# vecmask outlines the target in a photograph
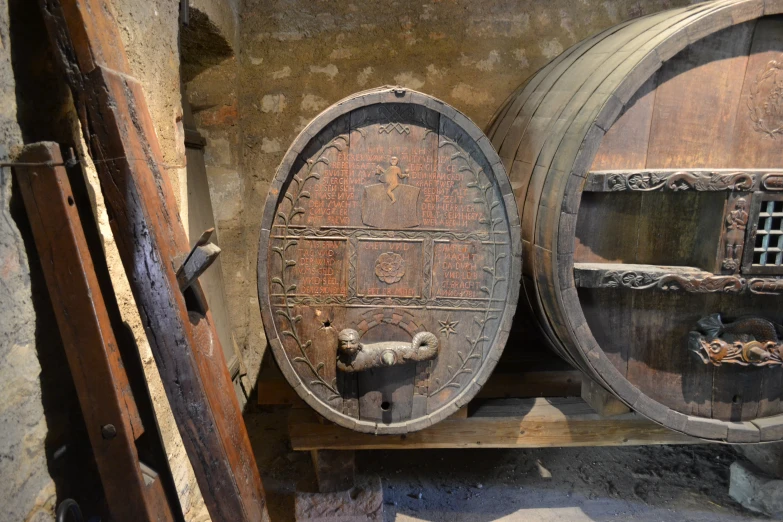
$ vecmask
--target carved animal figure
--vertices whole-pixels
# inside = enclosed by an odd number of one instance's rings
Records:
[[[384,170],[382,166],[378,165],[376,169],[376,175],[382,176],[379,180],[387,185],[387,195],[391,198],[392,203],[396,203],[396,198],[393,192],[400,183],[400,179],[404,179],[410,177],[406,170],[404,173],[398,165],[398,158],[393,156],[390,159],[390,167]]]
[[[716,313],[698,321],[699,328],[707,335],[709,339],[714,339],[728,334],[729,336],[736,337],[744,336],[760,342],[777,342],[783,338],[783,326],[761,318],[755,317],[748,317],[740,318],[732,322],[724,324],[720,315]]]
[[[352,329],[343,329],[338,336],[338,348],[337,369],[346,372],[353,372],[376,368],[432,359],[438,355],[438,338],[430,332],[420,332],[415,334],[411,342],[397,341],[390,341],[365,344],[359,342],[359,335],[357,331]]]

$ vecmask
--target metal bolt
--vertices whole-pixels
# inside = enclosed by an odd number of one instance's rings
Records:
[[[101,427],[101,431],[103,439],[109,440],[115,438],[117,434],[117,428],[112,424],[107,424]]]

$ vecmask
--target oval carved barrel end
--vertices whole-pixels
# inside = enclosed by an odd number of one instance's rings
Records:
[[[263,217],[258,266],[259,299],[266,332],[276,359],[288,381],[308,404],[332,422],[358,431],[379,434],[401,434],[425,428],[456,411],[476,395],[494,367],[507,340],[518,297],[521,272],[520,220],[505,169],[486,136],[465,116],[437,99],[403,88],[387,87],[359,93],[335,104],[313,120],[292,145],[279,168],[268,197]]]
[[[706,439],[748,443],[783,440],[783,131],[783,1],[728,0],[654,14],[612,28],[572,47],[536,74],[507,101],[490,124],[489,135],[509,173],[522,216],[524,302],[554,349],[637,412],[675,430]]]

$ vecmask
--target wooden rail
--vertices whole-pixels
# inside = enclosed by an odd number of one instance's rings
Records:
[[[126,368],[131,362],[122,358],[85,236],[58,145],[54,143],[39,143],[26,146],[19,159],[20,163],[40,164],[40,167],[19,167],[15,172],[29,220],[66,354],[109,509],[114,520],[133,522],[158,522],[184,520],[165,458],[156,471],[140,462],[136,444],[147,429],[153,434],[145,438],[162,450],[155,425],[144,425]]]
[[[359,433],[322,421],[315,412],[307,409],[292,409],[289,420],[289,431],[292,448],[299,451],[320,450],[418,449],[455,448],[527,448],[593,446],[620,446],[699,443],[703,441],[672,431],[633,413],[606,418],[600,416],[580,398],[535,398],[531,399],[503,399],[479,401],[466,418],[449,418],[429,428],[405,435],[377,436]]]

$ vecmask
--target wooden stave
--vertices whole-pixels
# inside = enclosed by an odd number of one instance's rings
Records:
[[[536,303],[530,307],[537,312],[539,319],[538,323],[552,343],[558,353],[570,362],[587,373],[591,373],[589,369],[579,357],[574,357],[570,351],[562,349],[558,337],[549,324],[549,317],[545,315],[545,309],[540,303],[541,298],[537,289],[535,268],[538,264],[530,253],[536,252],[534,237],[535,233],[534,227],[526,226],[535,221],[538,205],[537,201],[527,202],[532,179],[528,183],[528,193],[521,199],[523,234],[523,245],[528,246],[522,250],[532,256],[523,263],[523,277],[524,289],[529,303]],[[638,31],[632,22],[621,26],[619,31],[610,30],[600,34],[601,39],[587,39],[591,51],[606,38],[616,37],[619,33],[622,38],[633,38]],[[574,72],[568,70],[551,73],[559,76],[546,87],[547,93],[553,89],[559,84],[564,85],[560,90],[565,91],[570,88],[577,82],[581,85],[580,77],[573,79],[567,75]],[[522,116],[526,121],[526,127],[538,111],[543,97],[538,103],[528,107]],[[515,178],[517,162],[515,156],[510,173],[513,183]],[[675,12],[686,14],[693,11],[693,7],[681,9]],[[649,23],[649,17],[637,19],[637,23]],[[538,172],[534,165],[529,177],[532,178]],[[664,14],[656,15],[659,20],[665,20],[669,18]],[[519,147],[524,146],[524,135],[517,142]],[[541,144],[542,148],[547,136],[547,131],[541,133],[544,140]],[[501,158],[504,151],[501,147]]]
[[[426,428],[448,417],[463,407],[478,393],[496,365],[508,340],[519,296],[520,286],[514,282],[521,280],[521,236],[519,228],[519,214],[507,175],[500,159],[481,129],[460,111],[436,98],[407,88],[392,86],[384,86],[355,93],[335,103],[311,121],[290,146],[277,170],[267,195],[263,212],[258,252],[257,287],[262,318],[270,346],[280,369],[287,381],[303,401],[329,421],[355,431],[377,435],[403,435]],[[492,177],[496,179],[510,227],[509,234],[512,258],[510,262],[509,284],[503,313],[493,342],[482,366],[464,386],[463,390],[448,403],[423,417],[385,425],[371,421],[362,421],[331,408],[306,387],[286,356],[273,316],[268,285],[267,264],[260,260],[265,259],[270,243],[270,234],[278,204],[292,168],[301,153],[314,138],[333,121],[359,108],[385,102],[409,103],[423,106],[448,118],[472,138],[492,169]]]
[[[710,440],[747,443],[783,439],[783,414],[755,419],[751,422],[722,421],[682,414],[647,397],[628,381],[603,354],[588,325],[577,296],[573,276],[573,256],[574,226],[585,177],[603,136],[630,98],[664,62],[695,41],[728,27],[764,16],[783,13],[783,0],[728,0],[668,12],[673,13],[686,11],[698,15],[689,17],[677,27],[677,31],[651,46],[647,53],[629,56],[626,61],[632,74],[619,78],[608,88],[603,83],[595,90],[605,98],[592,101],[596,105],[587,113],[581,109],[574,119],[546,139],[559,141],[546,172],[550,186],[548,195],[543,192],[537,200],[519,202],[524,214],[532,212],[535,217],[535,225],[531,230],[523,216],[523,244],[532,245],[541,257],[547,252],[556,260],[546,270],[539,256],[527,264],[525,272],[532,268],[544,283],[523,276],[523,282],[532,286],[523,290],[535,298],[528,302],[542,325],[555,333],[555,348],[560,354],[564,352],[581,362],[580,369],[587,368],[587,373],[631,407],[652,420],[680,432]],[[633,76],[633,71],[645,60],[657,61],[657,65],[646,74]],[[567,175],[555,176],[553,165],[559,166]],[[549,201],[559,204],[554,212],[544,204]],[[494,143],[505,138],[494,133],[489,134]],[[542,247],[541,243],[551,246],[551,251]],[[575,149],[573,140],[579,140]]]

